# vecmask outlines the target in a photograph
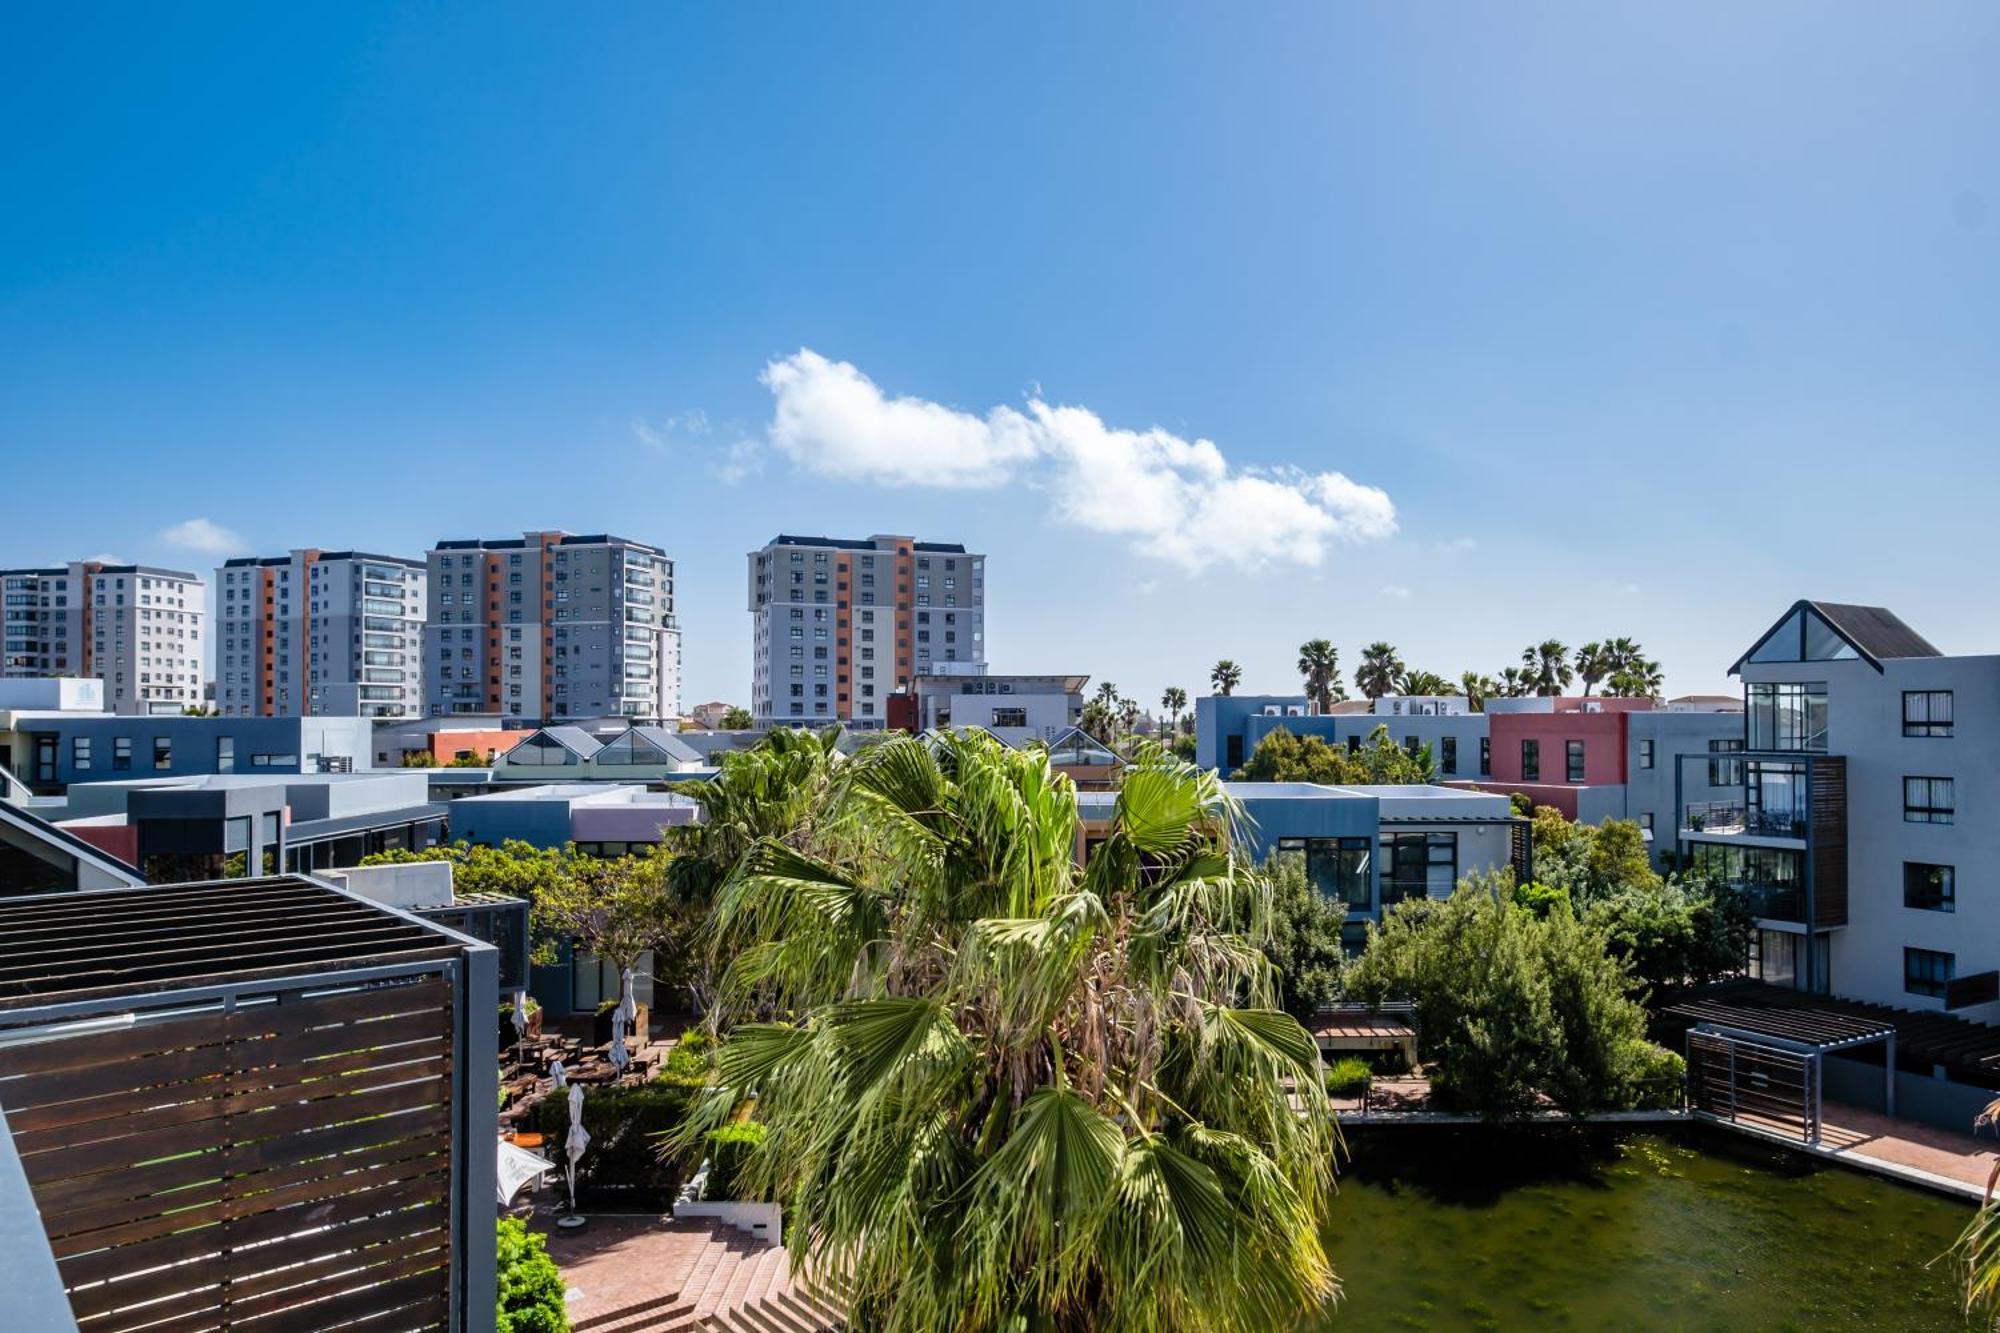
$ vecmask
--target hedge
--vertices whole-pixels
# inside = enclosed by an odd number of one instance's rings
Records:
[[[766,1126],[754,1121],[742,1121],[729,1124],[710,1132],[706,1137],[708,1168],[703,1194],[708,1200],[745,1200],[750,1197],[741,1192],[740,1176],[747,1163],[760,1148],[765,1138]]]
[[[495,1333],[569,1333],[571,1326],[565,1308],[565,1285],[556,1264],[547,1253],[545,1237],[529,1231],[520,1220],[505,1217],[498,1222],[497,1243],[498,1296]]]

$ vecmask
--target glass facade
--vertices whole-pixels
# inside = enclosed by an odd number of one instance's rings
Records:
[[[1384,872],[1382,886],[1382,904],[1385,908],[1409,898],[1448,898],[1456,886],[1456,832],[1432,833],[1394,833],[1383,837]]]
[[[1307,882],[1322,896],[1344,903],[1352,910],[1365,912],[1372,909],[1371,841],[1363,837],[1284,839],[1279,844],[1279,851],[1304,854]]]
[[[1689,844],[1690,870],[1694,876],[1722,883],[1744,895],[1754,915],[1772,920],[1804,921],[1804,853],[1794,850],[1695,841]]]
[[[1825,753],[1827,748],[1828,713],[1826,683],[1761,682],[1748,684],[1746,697],[1749,749],[1756,750]]]

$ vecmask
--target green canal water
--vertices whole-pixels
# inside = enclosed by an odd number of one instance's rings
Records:
[[[1969,1205],[1759,1145],[1721,1131],[1691,1129],[1666,1136],[1398,1128],[1356,1132],[1327,1241],[1346,1293],[1336,1312],[1314,1330],[1385,1329],[1466,1330],[1965,1330],[1947,1250],[1972,1212]]]

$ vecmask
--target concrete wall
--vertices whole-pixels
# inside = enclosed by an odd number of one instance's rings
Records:
[[[2000,1092],[1899,1070],[1896,1076],[1896,1116],[1964,1134],[1971,1133],[1974,1120]],[[1828,1055],[1822,1061],[1822,1088],[1825,1101],[1838,1101],[1879,1112],[1886,1108],[1885,1083],[1883,1067]]]
[[[414,909],[449,905],[453,899],[453,867],[450,862],[434,861],[345,868],[317,872],[319,876],[373,901],[404,909]]]

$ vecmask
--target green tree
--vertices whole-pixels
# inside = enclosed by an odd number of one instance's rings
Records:
[[[517,1218],[500,1218],[497,1225],[496,1249],[498,1292],[495,1333],[569,1333],[571,1325],[566,1312],[564,1282],[554,1260],[547,1254],[545,1237],[531,1231]]]
[[[755,720],[749,710],[740,706],[732,706],[725,711],[719,721],[719,729],[729,731],[752,730]]]
[[[1100,699],[1092,699],[1082,710],[1078,724],[1082,730],[1096,740],[1108,746],[1116,739],[1117,717],[1110,705]]]
[[[1374,700],[1394,692],[1397,682],[1405,668],[1394,647],[1387,642],[1378,641],[1363,649],[1360,666],[1355,671],[1355,687],[1367,698]]]
[[[1511,666],[1503,669],[1499,681],[1499,689],[1497,697],[1515,698],[1528,696],[1534,692],[1533,682],[1527,673],[1520,668]]]
[[[1274,854],[1263,868],[1272,888],[1271,924],[1268,936],[1261,943],[1262,950],[1276,971],[1280,1006],[1304,1023],[1310,1022],[1321,1008],[1340,999],[1344,952],[1341,935],[1346,913],[1345,904],[1318,891],[1306,878],[1304,855],[1291,852]]]
[[[1592,641],[1577,649],[1574,658],[1574,670],[1582,685],[1582,694],[1587,697],[1592,694],[1597,684],[1611,674],[1616,664],[1613,655],[1603,643]]]
[[[1273,970],[1255,942],[1268,930],[1269,894],[1224,852],[1224,828],[1238,813],[1216,779],[1144,747],[1126,772],[1106,838],[1078,868],[1076,792],[1037,749],[1013,750],[980,733],[926,745],[894,737],[851,759],[812,849],[760,842],[718,896],[717,931],[735,949],[722,1003],[725,1019],[772,1012],[788,1021],[736,1025],[718,1054],[719,1083],[673,1141],[690,1151],[754,1089],[765,1145],[742,1166],[747,1182],[783,1202],[806,1274],[848,1294],[847,1326],[898,1333],[1042,1329],[1253,1330],[1287,1327],[1328,1307],[1336,1285],[1320,1241],[1339,1138],[1323,1097],[1292,1099],[1292,1087],[1319,1080],[1320,1057],[1308,1033],[1277,1007]]]
[[[433,751],[427,750],[405,750],[401,756],[400,767],[408,769],[431,769],[439,766]]]
[[[1188,696],[1185,690],[1177,686],[1169,686],[1163,691],[1161,705],[1169,720],[1170,734],[1177,737],[1182,731],[1182,719],[1188,704]]]
[[[1211,670],[1210,678],[1212,686],[1217,694],[1224,697],[1230,696],[1241,681],[1242,675],[1242,668],[1232,660],[1224,658],[1218,661]]]
[[[1428,783],[1434,775],[1435,769],[1431,747],[1424,743],[1413,750],[1391,740],[1387,724],[1378,724],[1351,757],[1359,764],[1361,776],[1350,780],[1375,785],[1400,785]]]
[[[1434,770],[1429,746],[1421,746],[1414,752],[1391,741],[1386,725],[1378,725],[1364,743],[1352,750],[1329,744],[1319,736],[1301,737],[1284,727],[1274,728],[1261,739],[1244,765],[1233,775],[1236,780],[1270,782],[1306,782],[1337,785],[1348,784],[1401,785],[1429,782]]]
[[[1631,973],[1657,999],[1686,987],[1706,984],[1743,973],[1754,919],[1742,896],[1726,888],[1667,880],[1652,888],[1630,887],[1601,898],[1587,907],[1584,919],[1604,934],[1611,953],[1628,964]]]
[[[363,856],[360,866],[441,861],[452,863],[454,889],[461,893],[502,895],[528,899],[531,905],[552,886],[571,876],[576,859],[572,848],[545,849],[521,840],[508,839],[498,847],[476,846],[464,840],[419,851],[398,849]]]
[[[1398,682],[1398,693],[1407,696],[1446,696],[1453,692],[1452,684],[1442,676],[1434,672],[1415,670],[1405,670]]]
[[[1489,675],[1473,671],[1465,671],[1460,676],[1460,690],[1467,697],[1469,707],[1475,711],[1483,711],[1486,699],[1502,695],[1502,688],[1499,682]]]
[[[1390,910],[1346,975],[1346,992],[1370,1003],[1407,998],[1415,1007],[1421,1055],[1435,1064],[1432,1090],[1441,1101],[1497,1117],[1519,1116],[1547,1102],[1573,1115],[1636,1104],[1649,1091],[1642,1082],[1655,1066],[1654,1049],[1644,1039],[1645,1013],[1631,997],[1632,982],[1623,963],[1609,954],[1603,933],[1557,905],[1543,915],[1515,905],[1511,874],[1495,872],[1469,877],[1449,900],[1410,900]]]
[[[1569,649],[1557,639],[1548,639],[1524,649],[1522,656],[1522,673],[1533,694],[1544,696],[1559,696],[1574,680],[1575,672],[1569,661]]]
[[[1338,650],[1329,640],[1319,637],[1300,646],[1297,668],[1304,679],[1305,691],[1315,712],[1323,714],[1330,712],[1335,701],[1346,697],[1338,662]]]
[[[667,885],[671,854],[649,847],[628,855],[609,858],[578,856],[572,862],[572,873],[543,889],[530,910],[541,934],[571,940],[575,947],[610,962],[622,976],[648,952],[655,953],[655,982],[678,982],[692,958],[701,918],[673,896]]]
[[[701,819],[663,831],[663,841],[675,854],[668,871],[668,881],[678,900],[706,904],[754,843],[767,838],[793,840],[807,827],[844,760],[839,747],[840,729],[775,728],[749,750],[726,752],[719,757],[719,772],[712,780],[676,782],[670,789],[700,806]]]

